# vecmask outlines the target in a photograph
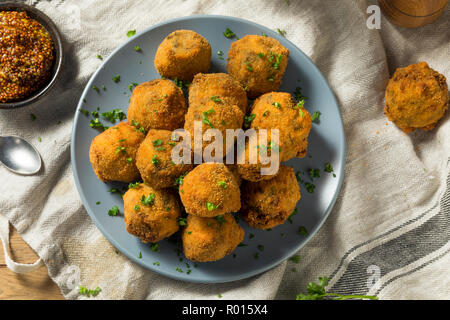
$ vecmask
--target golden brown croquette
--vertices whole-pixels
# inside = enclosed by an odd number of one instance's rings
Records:
[[[137,152],[136,159],[136,164],[141,174],[143,181],[154,189],[166,188],[174,186],[175,180],[182,175],[193,169],[193,164],[175,164],[172,160],[172,149],[180,142],[172,141],[172,132],[165,130],[150,130],[145,139],[140,146]]]
[[[287,161],[295,157],[303,158],[307,153],[308,138],[312,122],[311,116],[301,103],[297,104],[289,93],[279,92],[273,92],[262,95],[258,98],[253,105],[250,113],[255,115],[250,127],[256,130],[263,129],[279,129],[279,148],[281,161]]]
[[[140,175],[136,165],[136,154],[140,144],[145,138],[144,134],[135,127],[125,122],[122,122],[106,130],[94,138],[91,144],[89,152],[89,156],[94,172],[101,181],[105,182],[112,181],[131,182],[139,179]]]
[[[157,79],[139,85],[133,90],[129,106],[127,118],[130,123],[137,123],[147,131],[151,129],[172,130],[182,128],[184,123],[184,117],[187,111],[186,101],[182,90],[169,80]]]
[[[241,243],[244,237],[244,231],[236,222],[232,214],[227,213],[213,218],[206,218],[188,215],[187,221],[187,225],[182,232],[182,240],[185,257],[192,261],[205,262],[217,261],[232,253],[237,246]]]
[[[407,133],[411,132],[417,129],[430,130],[434,128],[439,120],[443,117],[448,107],[449,102],[448,87],[445,76],[430,68],[426,62],[421,62],[404,68],[397,69],[390,80],[386,89],[385,100],[385,113],[388,119],[396,124],[401,129]]]
[[[199,34],[191,30],[176,30],[168,35],[159,46],[156,53],[154,62],[157,72],[164,77],[171,79],[177,79],[185,81],[192,81],[193,77],[198,73],[207,73],[210,67],[211,53],[211,46],[205,38]]]
[[[195,76],[193,81],[189,88],[189,107],[194,106],[207,104],[212,101],[218,104],[233,105],[237,105],[245,115],[247,108],[248,102],[246,93],[244,89],[240,84],[240,83],[227,74],[223,73],[216,73],[206,74],[200,73]]]
[[[201,124],[202,130],[201,134],[205,137],[206,133],[209,129],[215,129],[220,131],[223,137],[222,145],[223,157],[231,150],[231,145],[227,149],[226,138],[226,129],[239,129],[243,126],[244,115],[238,106],[234,105],[229,105],[222,103],[216,103],[210,100],[210,102],[193,106],[191,105],[186,115],[184,129],[190,133],[192,142],[191,147],[193,152],[195,152],[194,137],[195,120]],[[202,151],[216,139],[211,136],[211,141],[207,141],[204,139],[202,142]],[[214,157],[215,152],[213,154]]]
[[[275,39],[269,37],[256,35],[248,35],[234,42],[233,42],[229,51],[227,69],[229,74],[234,78],[240,82],[243,87],[247,90],[247,93],[250,98],[255,98],[265,93],[278,90],[281,85],[282,79],[288,63],[289,50],[283,46]]]
[[[124,212],[126,228],[129,233],[139,238],[144,243],[161,241],[179,230],[178,218],[180,217],[180,206],[177,198],[174,192],[170,189],[154,189],[144,184],[140,184],[136,187],[131,188],[123,195],[124,205]]]
[[[241,212],[243,218],[251,227],[259,229],[268,229],[284,223],[293,212],[301,196],[299,186],[295,176],[294,170],[290,167],[282,165],[278,173],[273,179],[257,182],[244,182],[242,188],[242,208]]]
[[[239,186],[234,176],[224,164],[218,163],[203,163],[190,172],[184,177],[182,185],[179,190],[181,200],[188,214],[204,217],[214,217],[225,213],[236,212],[240,209],[241,205],[240,200],[240,191]]]

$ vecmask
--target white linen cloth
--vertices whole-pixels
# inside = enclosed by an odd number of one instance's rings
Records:
[[[366,27],[368,2],[361,0],[292,0],[288,3],[284,0],[211,1],[205,0],[102,1],[74,0],[57,1],[33,0],[33,4],[52,18],[65,37],[66,59],[62,76],[51,93],[34,105],[19,110],[0,110],[0,135],[19,135],[33,142],[43,156],[44,168],[37,176],[25,177],[13,174],[0,166],[0,213],[14,225],[27,243],[36,251],[48,268],[50,276],[68,299],[87,298],[78,294],[78,282],[92,289],[98,286],[103,289],[96,299],[217,299],[219,293],[226,299],[295,299],[296,294],[304,291],[307,283],[324,275],[331,276],[330,290],[346,293],[376,294],[382,299],[401,299],[450,298],[450,277],[446,271],[450,260],[450,177],[450,111],[433,131],[406,135],[386,119],[383,113],[385,85],[395,68],[426,60],[430,65],[450,79],[450,8],[432,25],[412,30],[396,27],[382,17],[380,30]],[[286,30],[286,37],[312,58],[329,82],[338,99],[345,127],[348,150],[344,184],[334,210],[321,230],[299,253],[301,260],[298,264],[286,262],[265,273],[250,279],[224,284],[192,284],[169,279],[138,266],[116,251],[95,226],[84,209],[74,184],[70,161],[70,141],[73,117],[82,90],[99,63],[96,54],[105,56],[126,39],[126,31],[133,29],[140,31],[156,23],[172,18],[194,14],[215,14],[241,17],[272,28]],[[31,112],[38,118],[31,121]]]

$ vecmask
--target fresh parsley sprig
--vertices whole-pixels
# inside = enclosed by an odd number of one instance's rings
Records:
[[[296,300],[323,300],[326,298],[333,300],[363,299],[378,300],[378,296],[356,295],[346,295],[335,293],[331,293],[326,291],[326,287],[328,286],[329,281],[329,277],[319,277],[319,283],[312,282],[308,283],[307,288],[307,294],[303,294],[301,293],[297,295]]]

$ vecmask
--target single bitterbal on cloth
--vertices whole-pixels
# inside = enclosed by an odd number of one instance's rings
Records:
[[[426,62],[422,62],[403,68],[397,69],[390,80],[386,89],[385,100],[385,113],[388,119],[392,121],[401,129],[407,133],[411,132],[417,129],[428,130],[432,130],[443,116],[448,108],[448,86],[446,82],[446,78],[438,72],[430,68]]]

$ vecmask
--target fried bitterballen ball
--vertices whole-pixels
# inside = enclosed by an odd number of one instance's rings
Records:
[[[263,129],[279,129],[279,148],[281,161],[287,161],[295,157],[304,158],[307,152],[308,138],[312,123],[312,119],[310,114],[304,107],[302,102],[296,103],[289,93],[279,92],[273,92],[262,95],[258,98],[253,105],[250,114],[255,115],[251,123],[250,127],[256,130]]]
[[[230,105],[211,101],[204,104],[195,105],[191,105],[186,115],[184,129],[190,133],[192,142],[191,147],[194,153],[196,153],[195,136],[194,134],[195,122],[199,123],[202,129],[201,133],[203,137],[202,142],[202,154],[207,152],[205,150],[209,145],[211,149],[216,138],[212,135],[209,142],[205,140],[207,129],[215,129],[221,132],[223,138],[222,145],[222,156],[225,156],[230,150],[233,144],[227,146],[226,133],[226,129],[239,129],[243,127],[244,115],[240,108],[236,105]],[[211,156],[215,157],[215,151],[211,152]]]
[[[233,174],[224,164],[218,163],[203,163],[190,172],[184,177],[183,182],[179,190],[181,200],[188,214],[203,217],[214,217],[226,213],[237,212],[241,207],[239,186]]]
[[[179,202],[174,192],[170,189],[154,189],[147,185],[143,184],[135,185],[126,192],[123,197],[124,203],[124,217],[127,231],[131,234],[139,238],[144,243],[160,241],[170,236],[179,230],[178,218],[181,214]]]
[[[241,214],[244,220],[252,227],[258,229],[269,229],[284,223],[293,212],[301,196],[299,187],[293,168],[281,164],[278,174],[273,179],[257,182],[244,182],[242,188],[242,205]]]
[[[385,100],[385,113],[388,119],[396,124],[401,129],[407,133],[411,132],[417,129],[430,130],[434,128],[439,120],[443,117],[448,107],[449,100],[448,87],[445,76],[430,68],[426,62],[421,62],[404,68],[397,69],[390,80],[386,89]]]
[[[243,157],[244,162],[242,163],[240,152],[237,156],[236,161],[236,168],[237,172],[242,179],[255,182],[272,179],[277,174],[279,166],[281,162],[280,152],[280,148],[271,141],[271,132],[267,131],[267,140],[264,144],[259,141],[260,135],[256,130],[255,135],[255,142],[252,143],[250,138],[246,139]],[[278,152],[277,157],[273,152]],[[253,152],[253,157],[250,153]],[[277,163],[272,163],[274,161]]]
[[[140,84],[133,90],[130,101],[127,118],[129,122],[141,126],[147,131],[151,129],[174,130],[183,127],[184,121],[184,117],[187,111],[186,101],[182,90],[171,81],[163,79],[157,79]]]
[[[244,88],[246,88],[249,98],[255,98],[262,94],[269,92],[278,90],[281,85],[282,78],[288,64],[289,50],[283,46],[275,39],[269,37],[256,35],[248,35],[234,42],[233,42],[229,51],[227,69],[229,74],[234,78],[239,81]]]
[[[206,103],[213,101],[217,103],[222,103],[226,105],[237,105],[245,115],[248,103],[246,92],[239,82],[237,81],[229,75],[224,73],[216,73],[206,74],[200,73],[195,76],[193,81],[189,87],[189,106],[203,105]]]
[[[173,135],[171,131],[163,130],[150,130],[145,139],[140,146],[137,152],[136,159],[136,164],[139,171],[144,182],[152,187],[157,189],[170,187],[174,186],[177,178],[189,171],[193,169],[193,165],[184,163],[176,164],[172,159],[172,150],[179,142],[173,140]]]
[[[198,73],[207,73],[210,67],[211,53],[211,46],[205,38],[199,34],[191,30],[176,30],[168,35],[159,46],[156,53],[154,63],[159,74],[170,79],[176,79],[186,81],[192,81],[193,77]]]
[[[106,182],[111,181],[130,182],[138,180],[140,176],[136,164],[136,154],[140,144],[145,138],[144,134],[135,127],[125,122],[122,122],[106,130],[94,138],[91,144],[89,152],[89,156],[94,172],[101,181]]]
[[[206,262],[216,261],[221,259],[233,252],[236,247],[241,243],[244,237],[244,231],[236,222],[232,214],[228,213],[212,218],[206,218],[188,215],[187,220],[187,226],[183,229],[182,236],[183,247],[186,258],[193,261]]]

